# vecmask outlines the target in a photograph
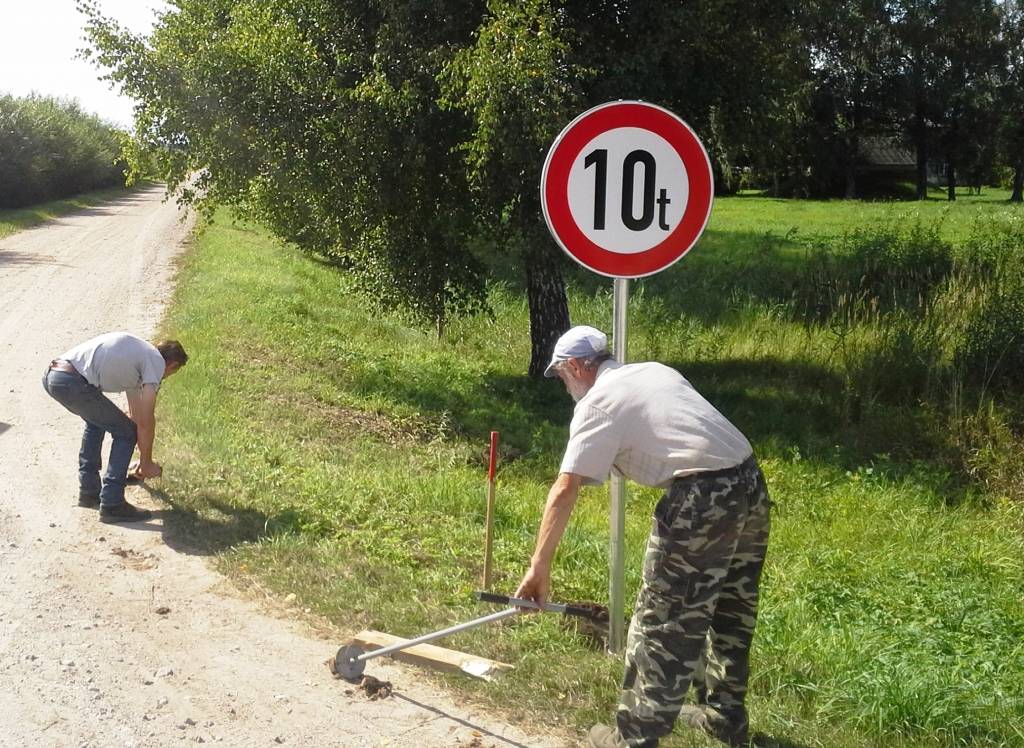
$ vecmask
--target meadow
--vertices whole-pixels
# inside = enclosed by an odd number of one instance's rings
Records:
[[[702,243],[668,271],[632,285],[629,358],[672,364],[751,438],[776,506],[753,656],[750,709],[757,745],[787,747],[1024,745],[1024,506],[1020,468],[1021,380],[1023,209],[1005,204],[1006,194],[990,190],[954,203],[795,202],[748,196],[719,199]],[[285,600],[346,635],[368,627],[410,637],[491,611],[474,601],[482,566],[487,433],[501,432],[495,535],[495,590],[511,593],[525,569],[544,500],[564,447],[573,404],[558,382],[528,379],[528,315],[517,269],[496,265],[490,315],[454,321],[442,339],[357,295],[351,278],[223,212],[202,227],[183,265],[163,331],[182,340],[192,360],[162,391],[158,449],[166,476],[151,489],[167,503],[174,541],[211,556],[240,585]],[[623,666],[554,615],[545,614],[468,632],[441,643],[516,665],[508,676],[490,685],[459,676],[428,676],[516,720],[577,734],[610,716]],[[553,598],[560,601],[603,601],[607,594],[607,488],[585,490],[555,561]],[[573,322],[611,329],[611,282],[570,268],[567,277]],[[657,491],[630,485],[627,524],[627,602],[631,605]],[[666,746],[708,745],[680,728]]]

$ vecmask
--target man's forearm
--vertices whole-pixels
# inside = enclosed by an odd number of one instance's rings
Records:
[[[147,420],[137,424],[137,446],[139,451],[140,459],[143,463],[149,463],[153,462],[152,455],[152,450],[155,433],[155,420]]]
[[[532,566],[539,569],[549,570],[559,543],[563,535],[578,497],[580,478],[570,473],[561,473],[553,484],[549,492],[537,539],[536,546],[531,561]]]

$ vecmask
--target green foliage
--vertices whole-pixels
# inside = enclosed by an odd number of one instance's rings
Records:
[[[961,376],[956,390],[920,382],[900,394],[892,387],[921,374],[914,357],[936,349],[935,373],[955,377],[956,335],[974,314],[952,283],[986,282],[1017,240],[1013,211],[998,195],[961,201],[948,212],[936,201],[910,217],[870,203],[796,203],[754,198],[720,199],[703,245],[671,270],[633,285],[629,357],[673,363],[754,441],[776,505],[753,662],[750,708],[759,743],[832,747],[1015,745],[1024,733],[1024,661],[1021,657],[1024,514],[1021,491],[1019,398],[1009,386],[984,388]],[[194,359],[161,394],[161,446],[167,473],[158,488],[170,506],[167,524],[217,555],[223,570],[298,601],[337,624],[339,640],[366,626],[409,637],[482,614],[471,593],[480,582],[488,431],[501,431],[495,536],[496,589],[511,591],[525,567],[548,486],[564,445],[572,404],[558,384],[520,375],[530,353],[526,304],[513,287],[495,286],[488,297],[495,316],[454,320],[442,341],[407,327],[401,315],[376,313],[351,291],[353,278],[291,253],[250,224],[233,225],[223,216],[201,236],[186,263],[165,331],[185,341]],[[446,682],[474,700],[576,732],[608,717],[616,698],[622,663],[590,648],[584,638],[548,615],[459,634],[448,645],[516,664],[509,678],[487,686],[455,676]],[[556,599],[601,600],[606,596],[607,495],[588,488],[576,510],[554,569]],[[807,316],[798,300],[810,250],[878,269],[880,252],[902,269],[863,286],[880,298],[900,297],[866,312]],[[636,588],[656,491],[631,486],[627,522],[627,586]],[[582,274],[568,278],[574,318],[608,328],[611,308],[608,286]],[[917,275],[911,257],[930,258],[942,272]],[[680,730],[665,746],[705,746]],[[927,320],[910,292],[911,286],[925,296]],[[837,347],[845,324],[849,358]],[[837,272],[856,274],[837,259]],[[965,274],[971,256],[977,278]],[[964,310],[954,326],[952,307]]]
[[[111,78],[141,103],[136,112],[136,130],[142,145],[156,151],[159,169],[172,191],[180,188],[183,199],[211,211],[214,205],[229,204],[268,225],[277,235],[344,268],[359,271],[359,283],[384,309],[400,304],[416,318],[442,327],[450,315],[482,310],[485,304],[483,266],[466,247],[473,229],[462,166],[455,150],[465,126],[439,108],[436,79],[455,40],[468,38],[473,17],[464,3],[328,2],[324,0],[291,0],[281,3],[184,0],[162,16],[149,38],[136,37],[105,17],[95,2],[80,2],[97,63],[111,69]]]
[[[22,98],[5,95],[0,97],[0,208],[17,208],[124,183],[125,164],[120,158],[120,139],[123,135],[93,115],[85,114],[76,102],[32,95]]]

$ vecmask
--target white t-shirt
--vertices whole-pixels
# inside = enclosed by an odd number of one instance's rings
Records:
[[[103,334],[78,345],[63,354],[58,358],[68,361],[89,383],[105,392],[117,392],[138,391],[145,383],[159,388],[165,371],[165,361],[157,348],[147,341],[125,332],[114,332]]]
[[[598,485],[606,480],[612,467],[633,481],[649,486],[666,487],[674,478],[694,473],[735,467],[752,455],[752,448],[743,434],[697,392],[690,383],[675,370],[659,363],[622,364],[608,360],[600,366],[595,384],[576,406],[570,428],[570,437],[559,471],[583,476],[585,484]]]

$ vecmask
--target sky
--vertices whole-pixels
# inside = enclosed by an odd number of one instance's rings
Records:
[[[0,0],[0,92],[21,96],[34,92],[45,95],[77,99],[83,110],[97,115],[110,123],[128,129],[131,124],[133,101],[111,89],[110,82],[98,79],[104,72],[89,61],[77,58],[77,53],[85,44],[83,30],[84,18],[76,9],[74,0]],[[148,33],[156,17],[155,13],[168,7],[164,0],[98,0],[104,15],[115,19],[122,25],[138,33]]]

